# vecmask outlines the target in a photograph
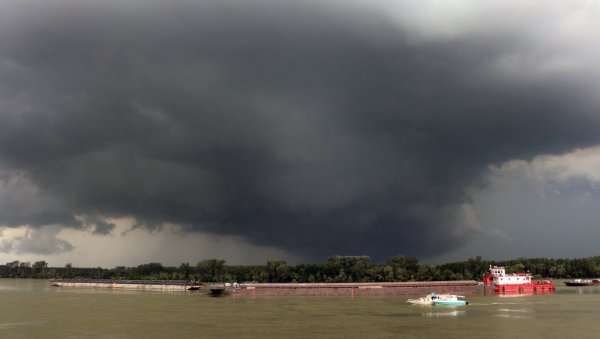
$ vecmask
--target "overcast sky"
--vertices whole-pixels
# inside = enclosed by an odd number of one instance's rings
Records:
[[[376,263],[394,255],[411,255],[429,263],[462,260],[479,255],[488,260],[527,257],[575,257],[599,255],[600,214],[600,1],[432,1],[187,0],[75,1],[9,0],[0,2],[0,262],[46,260],[52,265],[102,266],[135,265],[153,261],[171,265],[216,257],[234,264],[262,263],[274,258],[297,262],[321,262],[331,255],[369,255]]]

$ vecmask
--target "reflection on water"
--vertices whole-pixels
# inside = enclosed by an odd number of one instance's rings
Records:
[[[1,286],[0,284],[0,291],[5,291],[16,290],[20,289],[17,287],[5,286]]]
[[[528,308],[523,308],[525,309],[498,309],[498,311],[503,312],[512,312],[525,313],[529,313],[533,312],[533,310]]]
[[[492,291],[491,293],[485,292],[486,295],[495,295],[501,297],[508,297],[506,298],[515,297],[531,296],[535,295],[554,294],[557,292],[554,290],[527,290],[523,291],[514,291],[500,292],[496,292]]]
[[[585,287],[571,287],[569,288],[575,292],[573,293],[580,294],[600,294],[600,288],[597,286],[587,286]]]
[[[527,316],[511,314],[497,314],[496,317],[503,318],[521,319],[528,319],[532,317]]]
[[[141,295],[139,294],[150,295],[154,294],[161,295],[175,295],[198,294],[207,294],[206,291],[201,291],[197,290],[191,291],[179,291],[145,290],[141,290],[118,288],[103,288],[81,287],[52,287],[51,290],[55,293],[78,294],[96,294],[103,295],[101,294],[124,295]]]
[[[423,317],[437,318],[442,317],[452,317],[465,316],[467,311],[461,310],[462,311],[456,310],[452,311],[443,311],[441,312],[435,311],[423,313],[422,314]]]
[[[40,326],[46,323],[47,322],[41,321],[26,321],[22,322],[4,323],[0,323],[0,330],[4,330],[11,329],[18,327],[25,327],[36,326],[36,325]]]
[[[44,280],[22,279],[0,279],[0,291],[25,291],[42,290],[49,289],[49,284]]]
[[[523,319],[525,319],[532,318],[532,317],[531,313],[535,312],[532,309],[528,308],[520,308],[512,309],[506,308],[497,309],[499,313],[494,316],[504,318]]]

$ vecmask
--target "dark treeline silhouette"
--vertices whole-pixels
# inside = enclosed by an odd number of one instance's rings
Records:
[[[476,280],[482,280],[490,265],[505,266],[508,272],[528,272],[539,278],[581,278],[600,277],[600,256],[574,259],[525,258],[503,261],[482,260],[479,256],[465,261],[436,265],[420,264],[416,258],[408,256],[392,256],[384,263],[372,263],[369,256],[331,256],[325,264],[308,264],[288,265],[286,261],[278,260],[270,260],[264,265],[226,265],[225,260],[215,259],[202,260],[195,265],[183,263],[178,267],[170,267],[157,263],[149,263],[133,267],[118,266],[111,269],[98,268],[77,268],[68,263],[63,267],[49,267],[45,261],[38,261],[34,263],[14,261],[0,266],[0,278],[38,278],[43,279],[66,278],[132,280],[195,280],[203,282],[244,281],[264,282],[363,282],[404,281]]]

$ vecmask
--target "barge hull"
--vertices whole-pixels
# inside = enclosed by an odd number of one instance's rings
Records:
[[[466,293],[478,291],[483,285],[475,281],[429,281],[427,282],[392,282],[370,283],[246,283],[237,285],[226,291],[233,295],[244,296],[311,296],[324,297],[328,296],[337,297],[372,296],[396,296],[417,295],[434,291],[438,293]],[[122,281],[100,280],[54,280],[50,281],[51,285],[59,287],[102,288],[159,291],[183,291],[207,288],[183,282],[161,281]]]
[[[345,284],[311,283],[303,284],[299,283],[277,284],[242,284],[240,289],[235,290],[235,295],[250,296],[301,296],[334,297],[375,296],[388,297],[414,295],[425,293],[430,293],[433,291],[440,293],[455,293],[459,292],[463,293],[474,292],[480,290],[482,285],[475,281],[439,281],[435,282],[418,282],[396,283],[349,283]]]
[[[90,288],[115,289],[139,290],[154,291],[182,291],[195,290],[200,289],[198,285],[183,282],[163,281],[127,281],[93,280],[78,280],[75,279],[71,280],[51,280],[50,282],[51,286],[58,287]]]

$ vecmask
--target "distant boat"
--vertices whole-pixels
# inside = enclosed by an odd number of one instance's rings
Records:
[[[446,295],[441,295],[433,297],[433,304],[437,306],[461,306],[468,305],[468,301],[464,300],[460,300],[459,298],[464,298],[464,296],[445,294]]]
[[[421,297],[417,299],[408,299],[407,302],[412,304],[425,305],[433,305],[433,299],[431,299],[437,295],[434,292],[423,297]]]
[[[587,286],[600,285],[600,279],[595,279],[591,280],[587,279],[575,279],[570,281],[566,281],[563,283],[567,286]]]
[[[209,286],[209,294],[213,296],[218,296],[231,294],[235,292],[239,287],[239,284],[235,283],[225,283],[223,284],[214,284]]]
[[[409,299],[406,301],[412,304],[425,305],[435,305],[460,306],[467,305],[469,301],[463,300],[458,299],[460,298],[464,298],[464,296],[460,296],[449,294],[440,294],[433,293],[417,299]]]
[[[226,291],[225,287],[210,287],[209,290],[210,290],[210,294],[214,296],[218,296],[222,295],[227,294],[227,289]]]

